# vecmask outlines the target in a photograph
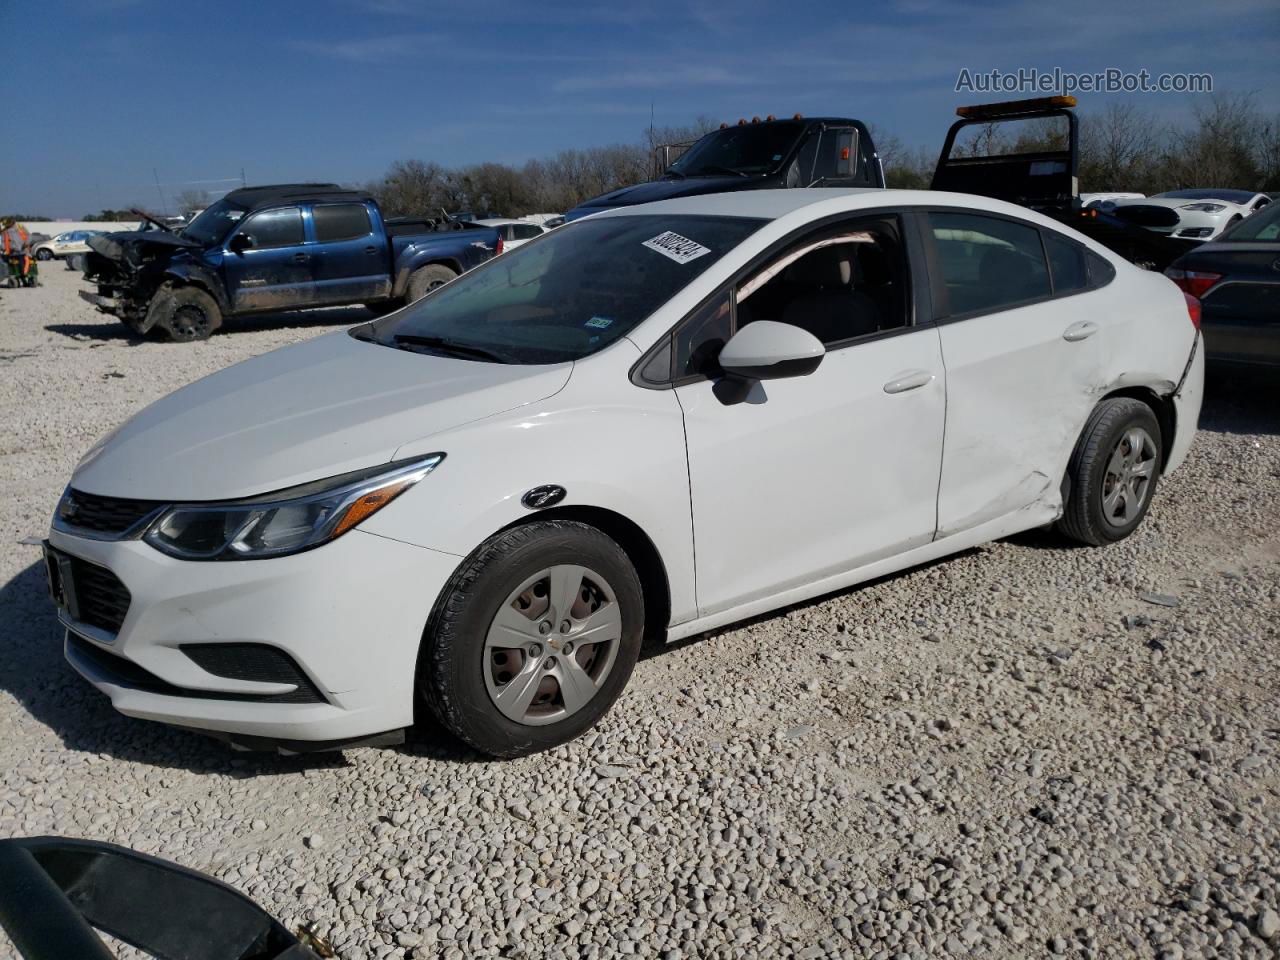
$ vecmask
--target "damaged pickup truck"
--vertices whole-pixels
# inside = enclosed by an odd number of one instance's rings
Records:
[[[230,316],[364,303],[374,313],[385,313],[413,301],[502,251],[497,231],[452,220],[385,220],[374,197],[331,184],[288,184],[239,189],[215,202],[178,233],[165,227],[91,237],[84,272],[97,291],[81,291],[81,296],[141,335],[158,329],[180,343],[207,338]]]

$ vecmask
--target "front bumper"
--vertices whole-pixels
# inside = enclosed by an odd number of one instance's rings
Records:
[[[358,739],[409,726],[413,722],[416,663],[422,634],[432,606],[460,558],[356,530],[323,547],[292,556],[252,561],[194,562],[170,558],[140,541],[100,541],[52,530],[49,544],[61,552],[110,570],[129,591],[130,605],[116,633],[59,615],[68,631],[65,650],[68,661],[124,714],[208,732],[278,741],[338,742]],[[318,702],[287,702],[288,685],[209,673],[179,647],[185,644],[263,644],[288,654],[320,696]],[[160,682],[139,682],[132,664]]]

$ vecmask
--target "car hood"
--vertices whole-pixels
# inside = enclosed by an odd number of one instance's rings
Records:
[[[92,448],[74,472],[71,485],[88,493],[133,499],[205,501],[253,496],[391,461],[400,446],[455,427],[540,400],[558,392],[568,380],[573,364],[527,366],[477,362],[410,352],[356,340],[342,331],[274,351],[217,372],[153,403]]]
[[[680,197],[747,189],[769,185],[773,182],[759,177],[748,179],[737,176],[725,175],[679,179],[657,180],[615,190],[587,201],[565,216],[575,218],[608,209],[641,204]]]
[[[90,249],[110,259],[119,261],[126,259],[128,249],[140,249],[150,246],[174,252],[180,249],[196,249],[200,247],[199,243],[176,234],[160,230],[120,231],[103,234],[88,238],[85,242]]]

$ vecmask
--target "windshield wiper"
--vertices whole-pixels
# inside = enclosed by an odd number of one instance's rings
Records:
[[[748,173],[721,165],[709,164],[699,168],[695,176],[699,176],[716,173],[734,175],[744,178],[750,177]]]
[[[443,337],[405,334],[398,334],[393,337],[393,344],[402,349],[409,349],[415,347],[422,347],[432,350],[461,357],[500,363],[510,363],[509,359],[487,349],[460,343]]]

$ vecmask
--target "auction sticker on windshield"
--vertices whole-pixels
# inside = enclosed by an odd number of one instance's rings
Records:
[[[679,263],[687,263],[710,252],[710,249],[671,231],[667,231],[649,240],[644,241],[642,245],[655,251]]]

